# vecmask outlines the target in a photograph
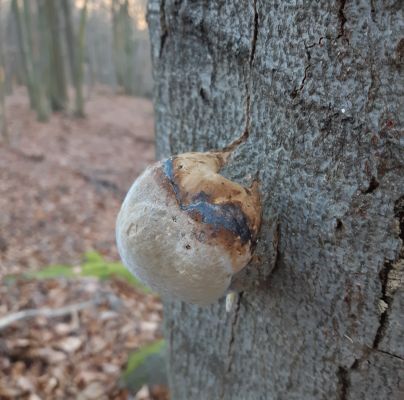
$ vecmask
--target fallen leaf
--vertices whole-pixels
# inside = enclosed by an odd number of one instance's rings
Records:
[[[42,400],[41,397],[40,397],[36,394],[35,393],[31,393],[28,398],[28,400]]]
[[[17,380],[17,385],[25,392],[30,392],[34,391],[34,387],[31,381],[27,378],[23,376],[20,376]]]
[[[150,393],[149,389],[147,385],[144,385],[137,393],[135,397],[135,400],[149,400],[150,398]]]
[[[82,339],[78,337],[74,336],[70,336],[63,339],[56,344],[56,347],[68,353],[73,353],[77,351],[82,345]]]
[[[45,360],[51,364],[55,364],[65,360],[68,356],[63,352],[54,350],[50,348],[40,348],[32,351],[32,355],[37,356]]]
[[[100,398],[104,393],[104,388],[102,384],[98,382],[91,382],[80,394],[79,392],[77,400],[95,400]]]

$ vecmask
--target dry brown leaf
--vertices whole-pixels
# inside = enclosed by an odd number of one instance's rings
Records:
[[[75,352],[82,346],[83,342],[82,338],[74,336],[69,336],[64,338],[55,344],[55,347],[62,350],[67,353],[73,353]]]
[[[142,321],[140,324],[140,329],[145,332],[150,332],[155,333],[158,328],[160,324],[159,321]]]
[[[100,381],[98,382],[108,381],[108,377],[104,375],[104,374],[100,372],[90,371],[80,371],[78,375],[75,377],[75,381],[77,382],[80,387],[84,387],[88,386],[88,384],[94,381]]]
[[[20,397],[18,396],[21,396],[23,392],[19,389],[14,387],[8,386],[7,384],[0,381],[0,398],[11,399],[16,399]]]
[[[34,390],[34,386],[30,380],[27,377],[21,376],[17,379],[17,384],[19,388],[21,388],[23,392],[33,392]]]
[[[59,363],[65,360],[66,360],[67,356],[64,352],[60,351],[57,351],[47,347],[43,348],[39,348],[32,350],[31,354],[38,357],[43,359],[47,362],[51,364],[54,364]]]
[[[78,395],[77,399],[80,400],[97,400],[99,399],[105,394],[104,387],[100,382],[92,382],[81,392]]]
[[[53,376],[49,377],[51,378],[45,377],[46,381],[45,391],[49,394],[51,393],[57,388],[58,384],[58,379],[55,379],[57,378]]]
[[[40,397],[35,393],[31,393],[28,398],[28,400],[42,400],[41,397]]]
[[[120,369],[118,365],[110,363],[104,363],[101,367],[104,372],[109,375],[117,375],[120,373]]]
[[[76,330],[76,327],[71,324],[63,323],[59,323],[54,326],[54,330],[58,335],[63,336],[73,332]]]

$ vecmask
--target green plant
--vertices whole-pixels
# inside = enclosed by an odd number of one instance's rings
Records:
[[[120,262],[111,262],[104,259],[101,254],[95,251],[92,251],[85,253],[83,261],[80,267],[76,269],[69,265],[52,265],[44,268],[38,271],[30,272],[23,274],[22,277],[30,279],[72,278],[83,277],[95,277],[101,280],[115,278],[128,282],[140,290],[145,293],[151,293],[150,289],[141,284]],[[18,276],[10,276],[6,279],[10,281],[14,280]]]

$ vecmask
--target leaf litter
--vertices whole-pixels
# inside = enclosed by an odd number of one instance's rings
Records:
[[[87,118],[79,120],[64,114],[55,114],[47,124],[38,123],[29,108],[25,91],[18,89],[7,99],[6,110],[11,140],[9,144],[0,143],[0,318],[14,316],[0,331],[0,399],[128,399],[159,400],[168,399],[167,387],[145,387],[134,397],[120,384],[122,373],[132,352],[161,339],[162,306],[159,298],[130,280],[118,262],[114,236],[115,218],[124,195],[133,180],[154,158],[153,118],[152,103],[147,100],[116,95],[105,89],[96,91],[87,103]],[[99,259],[91,264],[88,258],[91,254]]]

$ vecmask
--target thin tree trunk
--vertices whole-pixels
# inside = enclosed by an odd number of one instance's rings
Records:
[[[0,135],[7,144],[9,141],[7,126],[5,106],[5,93],[6,89],[5,84],[5,63],[3,41],[4,35],[2,22],[3,18],[2,8],[3,4],[2,0],[0,0]]]
[[[83,83],[84,56],[85,29],[86,24],[87,12],[87,0],[85,0],[83,7],[80,14],[80,19],[79,30],[77,40],[78,58],[77,56],[76,82],[77,80],[76,89],[76,104],[75,115],[79,117],[84,117],[85,113],[84,112]]]
[[[46,12],[44,0],[37,0],[37,13],[38,15],[37,20],[38,42],[38,52],[36,62],[37,75],[40,83],[39,85],[38,94],[39,99],[44,121],[48,120],[50,112],[51,89],[50,66],[50,36],[47,24]]]
[[[114,61],[118,85],[122,87],[127,94],[132,94],[132,63],[133,51],[131,19],[129,13],[129,2],[126,0],[122,3],[118,0],[113,0],[112,3],[113,39],[114,53]]]
[[[89,100],[91,97],[96,83],[98,79],[97,72],[97,50],[98,44],[96,40],[92,37],[89,42],[87,46],[88,73],[88,80],[87,87],[86,100]]]
[[[27,35],[26,28],[24,25],[21,13],[20,5],[18,4],[18,0],[12,0],[12,8],[14,13],[16,24],[18,39],[23,65],[25,77],[25,80],[29,96],[31,108],[35,110],[37,102],[36,96],[35,85],[35,80],[34,75],[33,64],[30,51],[27,42]]]
[[[41,74],[39,69],[40,59],[38,52],[35,52],[34,37],[34,32],[32,24],[32,4],[30,0],[24,0],[23,4],[24,6],[24,16],[26,31],[27,52],[32,68],[32,73],[33,87],[35,102],[34,106],[36,111],[38,120],[44,122],[48,120],[49,114],[49,108],[43,87],[43,83],[41,79]]]
[[[122,19],[124,40],[123,38],[124,46],[124,52],[123,54],[125,66],[124,69],[124,85],[126,94],[133,95],[134,91],[133,86],[133,33],[132,22],[131,17],[129,13],[129,0],[125,0],[122,11],[123,11]]]
[[[112,0],[111,3],[112,25],[113,43],[113,57],[114,61],[115,73],[117,81],[118,86],[122,86],[121,62],[120,42],[119,33],[119,27],[118,23],[119,19],[118,15],[120,11],[120,4],[118,0]]]
[[[69,58],[70,72],[72,84],[76,89],[77,81],[77,66],[76,53],[75,46],[77,45],[76,36],[74,32],[73,20],[72,15],[71,4],[71,0],[62,0],[62,7],[64,16],[65,26],[65,32],[67,47]]]
[[[169,300],[165,300],[165,327],[169,350],[169,364],[172,398],[176,400],[201,399],[243,400],[268,399],[307,400],[326,399],[357,400],[404,399],[404,267],[402,242],[404,234],[404,151],[399,134],[403,131],[403,9],[398,2],[330,2],[324,0],[298,3],[273,1],[181,2],[174,0],[150,0],[148,9],[155,83],[157,153],[159,158],[187,151],[202,151],[227,145],[244,131],[249,135],[223,172],[228,177],[246,184],[258,172],[263,205],[263,221],[255,258],[233,283],[242,291],[233,312],[226,314],[223,300],[205,309]]]
[[[66,107],[67,97],[67,93],[66,80],[61,45],[58,8],[53,0],[45,0],[45,5],[47,20],[50,31],[50,69],[51,75],[50,77],[51,81],[50,85],[51,105],[53,110],[57,111],[62,110]]]

